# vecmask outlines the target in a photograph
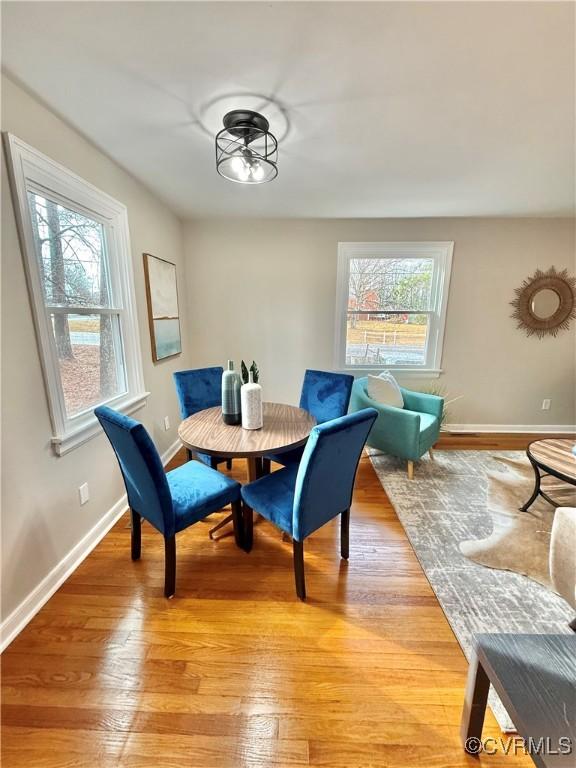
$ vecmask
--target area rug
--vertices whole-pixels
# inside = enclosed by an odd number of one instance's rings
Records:
[[[462,554],[480,564],[488,567],[512,571],[524,575],[553,590],[549,567],[549,554],[551,542],[551,531],[554,518],[554,508],[541,497],[537,498],[526,513],[520,509],[531,495],[534,484],[534,472],[526,456],[519,458],[493,457],[500,463],[496,471],[488,471],[487,508],[492,524],[492,531],[488,537],[461,542],[459,547]],[[552,477],[542,479],[542,488],[562,506],[576,506],[576,488]],[[576,551],[573,571],[576,578]]]
[[[407,480],[406,462],[368,449],[373,466],[406,532],[418,559],[466,656],[470,659],[473,646],[473,635],[480,633],[571,633],[567,623],[574,618],[574,612],[563,599],[537,581],[515,572],[482,566],[463,554],[460,545],[471,550],[476,543],[491,539],[494,527],[488,501],[491,478],[515,471],[515,464],[523,462],[524,452],[506,452],[495,455],[488,451],[436,451],[435,462],[426,457],[415,466],[414,481]],[[514,731],[514,726],[495,693],[490,691],[490,705],[503,731]],[[528,481],[528,498],[532,487]]]

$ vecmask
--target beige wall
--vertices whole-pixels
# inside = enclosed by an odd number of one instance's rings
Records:
[[[258,360],[266,398],[296,402],[305,367],[332,368],[337,241],[420,240],[456,240],[443,363],[445,373],[437,382],[464,398],[452,407],[450,422],[470,424],[574,424],[575,329],[541,341],[518,332],[509,316],[513,289],[538,267],[575,267],[573,221],[556,219],[314,220],[205,220],[186,223],[184,243],[179,220],[145,188],[70,127],[9,80],[2,79],[2,126],[124,203],[128,209],[146,387],[151,393],[147,406],[138,412],[162,453],[175,441],[178,413],[171,372],[192,365],[223,364],[228,357]],[[121,497],[123,489],[112,452],[102,435],[58,459],[50,449],[51,428],[14,217],[3,168],[2,183],[2,557],[3,561],[2,618],[6,618]],[[141,256],[145,250],[177,262],[182,315],[183,355],[155,366],[151,360]],[[82,508],[78,502],[78,486],[88,481],[92,499]],[[553,399],[551,412],[539,409],[544,396]],[[172,430],[164,432],[163,416],[170,416]]]
[[[3,568],[2,591],[2,618],[6,618],[123,494],[123,485],[110,447],[103,434],[58,459],[50,449],[51,426],[11,201],[4,166],[2,176],[2,551]],[[180,221],[161,202],[101,152],[9,80],[2,79],[2,129],[11,132],[125,204],[128,210],[144,370],[145,386],[151,393],[147,406],[134,415],[145,423],[162,453],[177,439],[178,412],[171,372],[189,364],[191,336],[185,294],[186,285]],[[141,254],[144,250],[177,263],[182,317],[183,355],[155,365],[151,359]],[[78,506],[78,487],[85,482],[89,484],[91,499],[85,506]],[[171,430],[164,431],[164,415],[170,416]]]
[[[567,267],[574,273],[574,222],[568,219],[457,219],[349,220],[202,220],[187,223],[185,241],[191,325],[195,334],[193,361],[196,365],[222,363],[228,358],[256,359],[260,367],[265,397],[296,403],[305,367],[332,368],[337,252],[338,241],[455,240],[455,246],[441,377],[430,383],[443,385],[452,396],[465,395],[450,408],[449,421],[456,424],[567,425],[575,423],[575,326],[553,338],[527,338],[510,317],[514,289],[537,268]],[[425,384],[421,379],[404,380],[407,386],[417,388]],[[552,410],[541,411],[542,399],[552,398]]]

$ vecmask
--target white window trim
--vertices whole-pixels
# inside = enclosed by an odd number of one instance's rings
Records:
[[[454,244],[453,241],[416,242],[339,242],[338,247],[338,255],[335,324],[335,340],[334,355],[335,369],[360,374],[382,370],[382,365],[353,366],[346,364],[346,333],[349,290],[349,267],[351,258],[379,258],[396,256],[402,258],[433,258],[435,262],[434,277],[432,288],[433,304],[440,310],[431,314],[431,323],[428,336],[426,362],[425,366],[385,366],[390,370],[403,376],[433,378],[438,377],[442,372],[441,365]]]
[[[35,246],[33,241],[31,217],[27,196],[28,189],[40,191],[57,198],[101,222],[105,227],[107,236],[114,245],[110,252],[118,259],[114,269],[119,279],[119,293],[123,303],[120,318],[122,332],[127,392],[107,400],[106,404],[127,414],[145,405],[149,393],[145,391],[138,326],[127,211],[125,206],[66,168],[52,160],[11,134],[4,133],[4,137],[14,205],[43,372],[46,386],[53,430],[51,441],[56,454],[62,455],[87,441],[101,431],[92,408],[71,418],[67,418],[61,383],[56,347],[44,298]]]

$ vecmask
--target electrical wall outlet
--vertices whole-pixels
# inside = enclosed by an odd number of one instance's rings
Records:
[[[165,416],[164,419],[164,427],[167,432],[170,428],[170,421],[168,416]]]
[[[83,483],[78,489],[79,495],[80,505],[86,504],[89,500],[90,496],[89,491],[89,487],[87,483]]]
[[[542,402],[542,410],[550,410],[551,406],[551,399],[544,399]]]

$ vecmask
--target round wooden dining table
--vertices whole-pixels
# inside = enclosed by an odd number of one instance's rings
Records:
[[[228,425],[223,422],[221,408],[215,407],[199,411],[182,421],[178,430],[179,437],[184,446],[193,452],[226,458],[246,458],[248,463],[248,481],[256,480],[262,473],[262,458],[268,455],[286,452],[305,444],[316,421],[310,413],[298,407],[279,403],[265,402],[263,406],[263,427],[257,430],[246,430],[240,425]]]
[[[226,425],[222,419],[222,412],[219,406],[200,411],[183,420],[178,428],[178,435],[183,445],[190,451],[228,459],[247,458],[248,483],[263,475],[263,465],[264,457],[289,451],[305,444],[316,421],[312,415],[303,409],[290,405],[268,402],[263,405],[263,427],[257,430],[246,430],[240,425]],[[233,519],[231,514],[210,530],[210,537]]]

